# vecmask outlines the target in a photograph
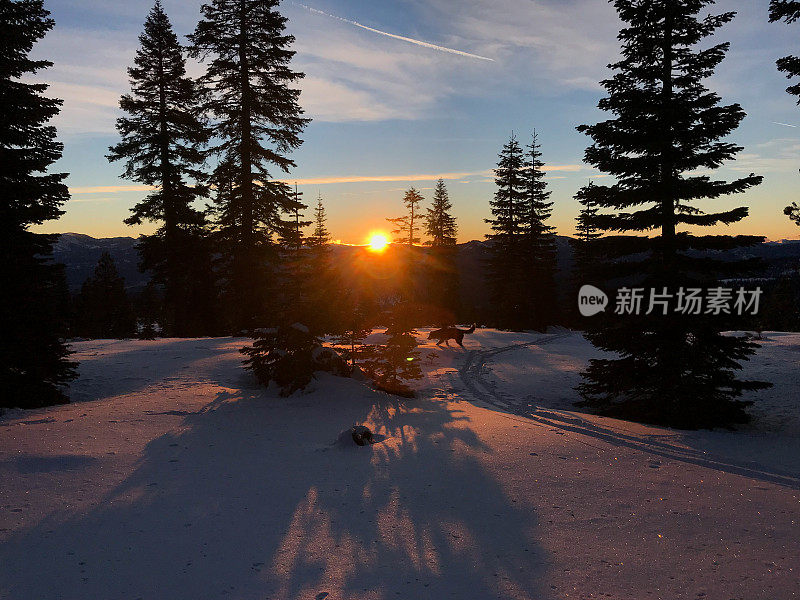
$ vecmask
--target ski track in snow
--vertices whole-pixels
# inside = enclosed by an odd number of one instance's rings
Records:
[[[638,435],[627,434],[583,417],[579,413],[549,409],[498,391],[484,376],[487,364],[504,353],[534,346],[543,346],[568,337],[572,332],[544,335],[531,341],[483,350],[470,350],[458,372],[461,383],[477,401],[509,413],[561,431],[566,431],[644,452],[657,456],[766,481],[800,490],[800,477],[788,472],[751,461],[737,461],[730,458],[659,441]]]

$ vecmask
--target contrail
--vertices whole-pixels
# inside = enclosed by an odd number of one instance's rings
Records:
[[[774,121],[771,123],[787,127],[798,128],[798,126],[796,125],[789,124],[778,122],[774,122]]]
[[[292,2],[292,3],[305,9],[313,13],[326,16],[378,34],[439,51],[482,60],[494,62],[494,59],[462,51],[436,45],[422,41],[386,32],[366,26],[355,21],[336,16],[308,6],[302,3]]]

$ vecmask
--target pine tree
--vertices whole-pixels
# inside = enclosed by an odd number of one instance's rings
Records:
[[[309,121],[298,104],[299,91],[291,86],[304,76],[289,67],[295,53],[290,47],[295,38],[285,32],[287,19],[277,11],[279,0],[213,0],[201,7],[202,18],[190,38],[192,45],[190,54],[208,63],[207,71],[201,80],[211,91],[206,107],[216,119],[213,130],[217,143],[212,149],[219,160],[211,179],[218,191],[215,197],[218,233],[217,250],[223,258],[229,315],[234,329],[252,328],[268,317],[277,303],[272,295],[276,287],[273,268],[276,258],[273,246],[274,236],[283,237],[295,225],[290,217],[299,206],[289,185],[274,179],[274,169],[287,173],[296,164],[286,155],[301,145],[300,134]]]
[[[410,247],[419,244],[421,241],[417,234],[420,229],[419,222],[421,220],[419,212],[420,211],[419,204],[425,199],[415,188],[411,187],[404,195],[403,202],[408,212],[405,216],[394,218],[387,218],[388,221],[394,224],[396,228],[391,232],[397,235],[395,242],[406,244]]]
[[[786,215],[800,227],[800,206],[795,201],[791,205],[787,206],[784,210],[784,214]]]
[[[377,388],[396,395],[413,398],[415,394],[407,382],[421,378],[420,353],[413,324],[417,314],[417,307],[406,301],[401,301],[394,304],[387,313],[388,325],[386,333],[388,337],[384,345],[378,345],[367,359],[362,361],[363,368],[373,379]]]
[[[556,299],[555,278],[557,255],[555,228],[545,222],[551,217],[553,202],[549,201],[551,193],[547,188],[545,178],[546,174],[536,131],[534,131],[531,144],[527,146],[526,164],[523,172],[525,183],[525,203],[521,221],[524,236],[522,253],[527,264],[523,266],[524,288],[524,325],[543,331],[556,321]]]
[[[770,22],[783,21],[786,23],[791,24],[800,19],[800,3],[796,0],[771,0],[769,7],[769,18]],[[779,71],[786,73],[787,80],[789,79],[800,76],[800,57],[789,55],[777,60],[776,63]],[[798,97],[798,104],[800,104],[800,82],[789,87],[786,91],[790,94]]]
[[[430,321],[444,326],[454,323],[459,307],[459,277],[456,263],[457,253],[456,243],[457,229],[456,218],[451,214],[452,206],[444,180],[439,179],[436,185],[431,207],[427,209],[425,220],[425,232],[431,239],[425,243],[430,246],[429,257],[425,271],[427,302],[427,316]]]
[[[304,252],[302,269],[307,298],[306,315],[303,320],[318,336],[337,332],[338,313],[342,308],[342,300],[337,291],[340,286],[333,263],[326,213],[321,196],[318,196],[315,212],[314,229],[312,235],[307,238],[307,248]]]
[[[280,234],[279,244],[284,250],[296,255],[307,240],[305,238],[303,234],[303,229],[312,224],[312,221],[306,221],[303,212],[309,207],[300,201],[304,192],[299,192],[295,183],[293,194],[295,202],[291,215],[287,221],[287,225]]]
[[[136,328],[136,320],[125,289],[124,280],[119,274],[113,259],[108,252],[103,252],[92,275],[83,283],[78,300],[78,326],[77,331],[80,336],[92,338],[128,338],[134,335]]]
[[[746,217],[749,209],[742,207],[708,214],[693,206],[695,200],[719,198],[742,192],[760,183],[762,178],[753,174],[729,183],[696,173],[698,169],[714,170],[741,150],[737,145],[720,141],[737,127],[746,114],[739,105],[721,106],[719,97],[703,84],[723,59],[729,45],[725,43],[698,51],[697,44],[735,17],[732,12],[700,19],[697,14],[714,0],[614,0],[618,15],[628,26],[621,31],[622,60],[611,66],[616,73],[602,84],[609,93],[598,105],[615,118],[578,129],[592,137],[594,144],[586,150],[586,161],[616,178],[614,185],[585,187],[583,195],[604,212],[587,218],[588,223],[607,232],[657,232],[656,237],[610,237],[600,241],[617,269],[616,277],[629,276],[628,286],[676,293],[681,288],[703,288],[719,284],[719,274],[737,272],[744,265],[719,261],[704,251],[752,245],[764,240],[757,236],[694,235],[678,228],[734,223]],[[740,397],[743,391],[761,389],[769,384],[738,380],[735,372],[757,346],[744,339],[720,335],[720,323],[709,315],[663,314],[657,309],[652,314],[599,317],[599,325],[588,337],[600,349],[619,353],[620,359],[592,360],[580,389],[586,404],[604,414],[681,427],[706,427],[747,422],[746,403]]]
[[[128,69],[132,92],[121,97],[120,107],[127,115],[117,120],[116,127],[123,140],[110,148],[109,161],[125,161],[124,178],[158,188],[131,209],[132,215],[124,221],[130,225],[138,225],[145,221],[161,223],[155,235],[142,237],[138,246],[142,270],[152,270],[156,281],[164,286],[167,321],[164,325],[171,336],[208,334],[213,315],[213,290],[210,249],[206,237],[206,223],[204,214],[192,206],[195,201],[206,196],[205,176],[201,169],[204,158],[201,148],[209,140],[209,131],[198,109],[202,91],[187,74],[183,50],[160,1],[156,1],[146,20],[133,66]]]
[[[2,334],[0,345],[0,406],[30,408],[68,402],[63,386],[75,377],[74,364],[68,360],[69,349],[61,337],[65,330],[64,318],[58,311],[61,267],[51,263],[53,244],[58,236],[33,234],[28,228],[57,218],[64,212],[59,208],[70,198],[64,173],[48,173],[48,168],[61,157],[63,145],[56,141],[56,129],[46,123],[59,112],[62,101],[45,97],[46,84],[29,82],[32,75],[53,65],[50,61],[30,59],[32,47],[55,26],[41,0],[0,0],[0,21],[3,25],[3,42],[0,48],[0,173],[0,279],[3,283],[0,330]]]
[[[457,226],[455,217],[451,214],[452,206],[444,180],[440,178],[436,184],[432,204],[427,210],[425,221],[425,232],[431,238],[428,244],[433,247],[451,247],[456,245]]]
[[[575,274],[579,285],[591,283],[599,261],[593,250],[592,242],[603,236],[595,224],[599,210],[592,198],[594,184],[590,181],[588,185],[577,192],[575,198],[580,203],[582,207],[576,221],[576,238],[571,239],[575,264]]]
[[[315,216],[314,221],[314,229],[313,233],[308,240],[308,245],[313,248],[326,248],[330,241],[330,234],[327,228],[327,221],[326,212],[323,204],[321,195],[318,195],[318,201],[314,212]]]
[[[524,319],[525,290],[523,284],[523,240],[525,236],[524,221],[526,209],[527,185],[523,170],[525,166],[525,159],[523,151],[513,132],[510,141],[503,146],[495,172],[495,182],[498,188],[490,205],[493,218],[486,220],[493,232],[486,236],[490,243],[487,277],[489,285],[493,309],[498,326],[505,328],[520,327]]]
[[[769,7],[769,22],[783,21],[790,24],[800,19],[800,1],[794,0],[771,0]],[[800,76],[800,56],[788,55],[776,61],[778,70],[785,73],[788,79]],[[784,213],[800,227],[800,205],[794,202],[784,209]],[[798,104],[800,104],[800,81],[787,88],[787,93],[798,97]]]

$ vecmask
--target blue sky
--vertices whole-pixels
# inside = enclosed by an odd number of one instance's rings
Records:
[[[326,204],[332,236],[347,243],[363,243],[371,231],[388,229],[385,217],[400,214],[403,191],[414,184],[428,199],[436,177],[446,178],[460,227],[460,241],[483,238],[494,186],[490,175],[498,152],[513,130],[526,142],[534,126],[539,133],[555,205],[553,223],[561,234],[572,235],[578,206],[572,197],[577,189],[599,174],[581,161],[589,140],[574,127],[605,118],[595,107],[603,92],[598,82],[609,74],[606,65],[617,58],[619,22],[611,5],[603,0],[402,0],[367,3],[351,0],[306,0],[302,3],[284,2],[281,8],[296,39],[295,68],[305,72],[300,103],[314,120],[304,133],[305,143],[293,156],[299,167],[286,179],[299,181],[308,201],[321,193]],[[133,235],[150,232],[155,226],[129,227],[122,223],[132,205],[146,193],[136,183],[119,179],[120,165],[106,162],[106,148],[118,140],[114,128],[119,95],[128,89],[126,69],[131,63],[151,0],[46,0],[57,26],[37,47],[35,53],[56,63],[42,78],[52,84],[50,94],[65,99],[64,111],[55,121],[66,150],[57,168],[71,173],[68,182],[73,194],[62,219],[42,226],[41,231],[75,231],[97,236]],[[775,58],[791,53],[800,54],[800,25],[768,24],[766,0],[718,0],[714,12],[737,10],[738,16],[713,41],[731,41],[731,52],[708,84],[728,102],[740,102],[749,116],[731,139],[746,148],[737,160],[719,171],[726,178],[752,172],[766,176],[762,186],[736,198],[709,202],[708,209],[747,204],[752,217],[725,230],[732,233],[758,233],[773,239],[800,237],[800,229],[782,215],[782,208],[795,199],[800,177],[800,127],[800,109],[784,90],[789,83],[774,67]],[[199,17],[200,1],[162,0],[179,36],[190,33]],[[429,44],[424,46],[369,30],[364,27]],[[191,64],[191,73],[200,74],[203,66]]]

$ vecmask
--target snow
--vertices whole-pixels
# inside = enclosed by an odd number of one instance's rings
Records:
[[[681,432],[581,414],[571,405],[581,369],[597,352],[577,333],[561,331],[544,334],[479,330],[465,337],[464,347],[439,348],[419,329],[425,378],[415,383],[418,399],[402,399],[372,390],[362,382],[322,375],[305,392],[281,399],[276,389],[262,389],[241,367],[243,338],[165,339],[150,341],[89,341],[74,343],[81,375],[72,387],[73,404],[34,411],[10,411],[0,422],[0,598],[340,599],[418,599],[709,598],[786,599],[800,596],[797,571],[800,470],[797,382],[800,334],[770,333],[744,374],[777,382],[776,388],[756,394],[755,423],[743,431]],[[375,434],[376,444],[359,448],[339,435],[355,424],[366,424]]]

